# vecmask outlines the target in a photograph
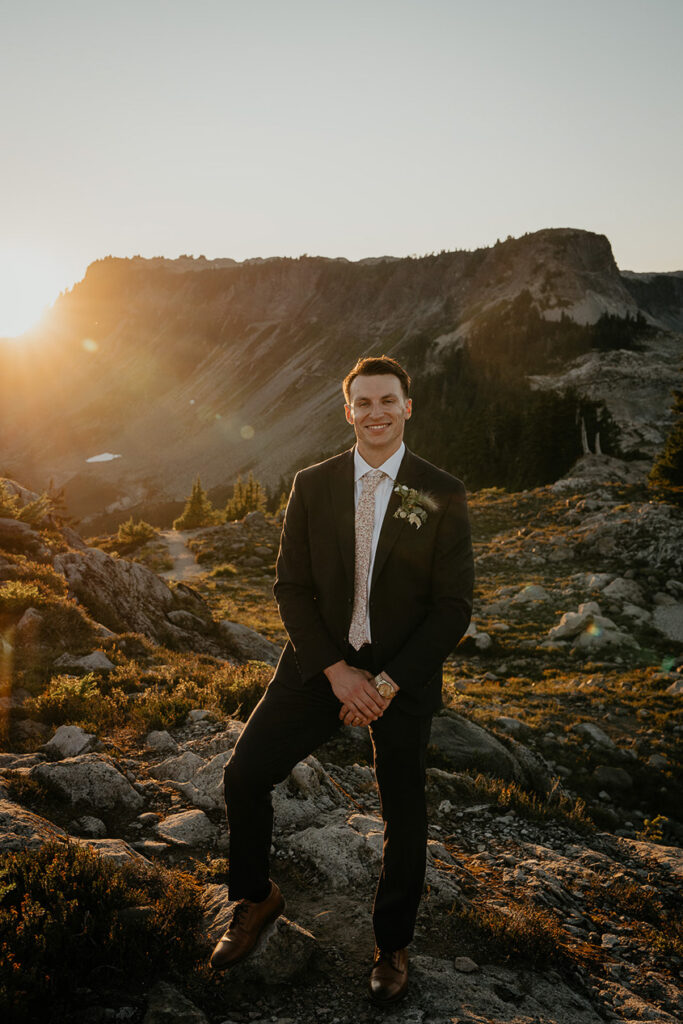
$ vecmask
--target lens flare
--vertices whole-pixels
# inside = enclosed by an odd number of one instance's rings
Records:
[[[97,342],[90,338],[85,338],[82,342],[82,347],[85,351],[89,353],[93,353],[97,351],[99,346]]]
[[[243,439],[250,439],[254,437],[255,432],[254,428],[250,425],[245,425],[240,429],[240,433]]]

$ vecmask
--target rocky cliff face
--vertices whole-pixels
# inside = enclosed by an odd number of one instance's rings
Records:
[[[620,318],[640,316],[661,333],[681,324],[683,293],[677,276],[622,275],[617,268],[607,238],[585,231],[553,228],[472,252],[453,252],[416,259],[386,259],[359,263],[308,257],[259,261],[106,259],[90,265],[84,279],[57,302],[41,332],[0,353],[0,456],[5,470],[42,488],[52,476],[58,485],[78,475],[83,502],[100,508],[184,497],[197,471],[208,486],[231,482],[240,470],[251,466],[263,481],[272,483],[309,460],[343,447],[353,439],[342,415],[339,382],[359,355],[385,352],[400,358],[408,352],[412,374],[442,373],[442,356],[475,334],[483,319],[527,293],[544,320],[590,325],[606,314]],[[646,365],[653,384],[644,398],[646,425],[639,434],[660,441],[675,370],[659,376],[652,368],[663,356],[658,349]],[[632,400],[632,371],[610,373],[626,408]],[[681,340],[668,337],[667,358],[673,366]],[[90,465],[85,461],[104,452],[121,457]]]

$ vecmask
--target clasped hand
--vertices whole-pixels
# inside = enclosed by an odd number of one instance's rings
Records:
[[[324,670],[333,691],[342,706],[339,713],[340,720],[346,725],[368,725],[379,718],[389,705],[390,701],[382,697],[376,690],[371,673],[348,665],[345,661],[340,661]]]

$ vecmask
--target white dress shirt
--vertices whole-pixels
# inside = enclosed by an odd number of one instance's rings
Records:
[[[370,585],[379,537],[383,521],[391,496],[395,484],[395,480],[405,451],[405,444],[402,442],[398,450],[379,467],[373,467],[368,464],[359,453],[357,446],[354,452],[354,473],[355,487],[354,492],[355,508],[357,509],[362,489],[362,477],[375,468],[385,473],[385,478],[378,485],[375,492],[375,510],[368,578],[368,597],[370,593]],[[371,641],[369,605],[369,600],[366,621],[367,636]]]

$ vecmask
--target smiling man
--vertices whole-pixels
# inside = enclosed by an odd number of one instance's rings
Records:
[[[368,989],[375,1003],[392,1004],[406,993],[408,981],[407,945],[412,941],[425,872],[427,825],[425,793],[425,756],[433,712],[440,706],[442,665],[469,625],[473,582],[473,559],[463,483],[408,451],[403,440],[405,425],[412,415],[409,375],[395,360],[384,357],[361,359],[343,382],[346,420],[355,428],[356,444],[351,450],[297,473],[285,515],[274,590],[288,639],[268,690],[250,718],[225,770],[225,793],[230,832],[230,896],[238,901],[229,927],[212,954],[211,966],[222,970],[249,954],[265,926],[283,912],[284,898],[268,874],[273,820],[271,790],[295,765],[333,735],[341,724],[370,726],[384,826],[382,868],[372,910],[376,948]]]

